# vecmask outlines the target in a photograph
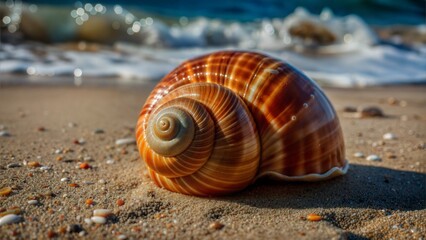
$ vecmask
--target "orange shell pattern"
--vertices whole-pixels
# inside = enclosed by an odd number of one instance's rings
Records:
[[[136,129],[136,138],[140,154],[147,166],[150,176],[157,185],[173,191],[191,195],[205,196],[225,194],[241,190],[260,177],[267,176],[287,180],[316,181],[329,178],[346,173],[349,165],[345,159],[343,135],[338,118],[331,104],[320,88],[309,78],[287,63],[259,53],[234,51],[222,51],[196,58],[185,62],[162,79],[149,96],[140,114]],[[194,140],[184,152],[176,156],[162,156],[151,149],[145,137],[149,117],[170,106],[189,111],[196,125]]]

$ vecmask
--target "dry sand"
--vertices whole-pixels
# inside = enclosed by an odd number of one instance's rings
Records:
[[[413,239],[426,238],[426,173],[425,165],[426,119],[426,87],[396,87],[355,90],[325,89],[340,117],[345,136],[347,157],[352,165],[346,176],[319,183],[286,183],[263,180],[234,195],[215,198],[199,198],[170,192],[156,187],[144,173],[144,164],[139,156],[135,145],[115,146],[115,140],[133,136],[138,113],[153,85],[135,87],[105,87],[9,86],[0,88],[0,126],[12,136],[0,138],[0,188],[9,186],[14,190],[8,197],[0,197],[2,213],[15,206],[20,208],[23,222],[0,226],[0,239],[44,239],[50,236],[68,239],[82,238],[91,239],[139,239],[143,238],[186,239],[352,239],[374,238]],[[363,119],[347,118],[342,110],[346,106],[356,106],[375,105],[381,108],[388,117]],[[91,218],[94,209],[105,208],[113,210],[114,214],[105,225],[90,225],[84,222],[84,218]],[[368,161],[364,158],[352,157],[355,152],[380,155],[381,161]],[[22,165],[24,161],[37,161],[52,169],[46,170]],[[310,213],[319,214],[324,220],[317,222],[306,221],[305,217]],[[390,131],[398,137],[394,140],[383,140],[382,135]],[[91,165],[91,169],[79,169],[79,162],[86,161]],[[216,221],[224,225],[221,229],[212,228],[211,224]],[[400,101],[392,105],[387,102],[390,96]],[[20,163],[22,167],[8,168],[9,163]],[[86,199],[94,199],[93,207],[85,204]],[[37,199],[39,204],[31,205],[27,202],[31,199]],[[123,207],[116,204],[117,199],[124,199]],[[70,224],[79,224],[82,229],[76,226],[66,229]],[[80,187],[70,187],[69,183],[77,183]],[[97,129],[102,129],[105,133],[93,133]],[[69,178],[70,182],[60,182],[65,177]],[[107,159],[114,159],[113,163],[107,165]],[[78,139],[84,139],[84,143],[78,144]]]

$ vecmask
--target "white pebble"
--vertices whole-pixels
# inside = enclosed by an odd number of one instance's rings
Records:
[[[39,202],[36,200],[30,200],[29,199],[28,204],[33,205],[37,205]]]
[[[61,178],[61,182],[67,182],[71,180],[67,177],[63,177],[65,178]]]
[[[3,137],[9,137],[10,135],[10,133],[9,132],[4,130],[5,131],[0,131],[0,136]]]
[[[56,149],[55,152],[55,154],[61,154],[62,152],[62,150],[60,149]]]
[[[80,233],[79,231],[79,236],[82,237],[86,235],[86,232],[85,231],[81,231]]]
[[[356,154],[355,152],[353,156],[357,158],[363,158],[365,155],[361,152],[356,152]]]
[[[89,225],[93,224],[93,222],[90,218],[86,218],[85,217],[84,222]]]
[[[371,161],[381,161],[381,158],[377,155],[372,154],[372,155],[367,156],[366,160]]]
[[[108,164],[113,164],[115,162],[114,159],[109,159],[105,162]]]
[[[105,217],[105,218],[111,215],[112,213],[112,211],[108,209],[96,209],[93,211],[93,215],[96,216],[98,216]]]
[[[18,163],[11,163],[7,165],[7,168],[13,168],[20,167],[22,166]]]
[[[120,240],[126,240],[127,238],[127,236],[122,234],[118,236],[117,239]]]
[[[383,135],[383,139],[386,140],[393,140],[397,139],[396,135],[392,133],[387,133]]]
[[[40,167],[40,170],[45,171],[47,171],[51,169],[51,167],[49,166],[44,166]]]
[[[1,226],[14,223],[20,222],[22,219],[22,217],[18,215],[13,214],[9,214],[0,218],[0,226]]]
[[[104,179],[100,179],[98,182],[102,184],[106,184],[106,180]]]
[[[98,224],[105,224],[107,219],[105,217],[97,216],[93,216],[92,218],[91,216],[91,221]]]
[[[80,144],[84,144],[86,142],[85,139],[81,138],[79,139],[78,140],[79,145]]]
[[[125,139],[120,139],[116,140],[115,144],[117,145],[121,145],[134,144],[136,143],[136,140],[133,138],[123,138]]]
[[[68,127],[72,128],[77,126],[75,123],[71,122],[69,122],[68,125]]]

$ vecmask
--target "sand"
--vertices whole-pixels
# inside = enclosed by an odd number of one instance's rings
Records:
[[[44,239],[50,237],[69,239],[143,239],[346,239],[390,239],[413,239],[426,238],[426,170],[425,166],[426,118],[426,86],[374,88],[354,90],[326,88],[325,92],[329,96],[339,115],[345,136],[347,157],[352,166],[345,176],[318,183],[286,183],[263,180],[234,195],[214,198],[202,198],[173,193],[155,186],[144,172],[144,165],[134,144],[120,146],[114,145],[117,139],[133,137],[138,113],[154,84],[135,87],[47,86],[3,86],[0,91],[0,131],[8,131],[11,136],[0,138],[0,188],[10,186],[13,190],[9,196],[0,197],[0,213],[17,206],[24,221],[0,227],[0,239]],[[374,105],[382,109],[386,116],[382,118],[353,118],[341,109],[348,106],[363,106]],[[114,214],[105,225],[87,224],[83,219],[93,217],[93,209],[110,208]],[[375,154],[381,157],[382,161],[370,161],[352,156],[357,152],[362,152],[365,156]],[[45,166],[50,166],[50,170],[24,165],[25,162],[36,161]],[[323,220],[316,222],[306,221],[306,216],[312,213],[320,215]],[[395,134],[397,139],[383,140],[382,135],[389,132]],[[79,169],[79,163],[85,161],[90,164],[90,169]],[[20,163],[21,167],[7,168],[10,163]],[[32,205],[27,202],[32,199],[38,199],[38,204]],[[119,198],[125,201],[121,207],[116,203]],[[93,205],[86,205],[86,199],[93,199]],[[69,178],[70,182],[62,182],[61,178]],[[80,187],[70,187],[70,183],[76,183]]]

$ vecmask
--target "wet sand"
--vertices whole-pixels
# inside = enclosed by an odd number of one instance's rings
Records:
[[[0,137],[0,188],[11,187],[13,191],[9,196],[0,197],[0,213],[19,208],[23,222],[0,226],[0,239],[44,239],[50,237],[69,239],[81,238],[86,239],[192,239],[368,239],[413,239],[426,238],[426,156],[426,86],[374,88],[349,90],[326,88],[325,92],[329,96],[339,115],[344,133],[347,157],[352,166],[345,176],[323,182],[313,183],[286,183],[263,180],[234,195],[214,198],[202,198],[173,193],[155,186],[144,172],[144,165],[134,144],[117,146],[116,139],[133,137],[137,115],[154,84],[136,87],[8,86],[0,88],[0,131],[6,131],[11,135]],[[385,117],[360,119],[350,117],[351,113],[342,112],[345,106],[377,106],[383,110]],[[101,208],[111,209],[113,214],[105,225],[87,224],[83,219],[93,217],[93,210]],[[312,213],[320,215],[323,220],[316,222],[306,220],[306,216]],[[23,165],[34,160],[51,169]],[[364,158],[371,154],[380,156],[382,161],[368,161]],[[398,138],[393,140],[383,140],[384,133],[392,133]],[[80,162],[87,162],[91,168],[81,169]],[[353,157],[356,152],[361,152],[366,156],[362,158]],[[118,206],[117,199],[124,199],[124,205]],[[86,205],[86,199],[93,199],[93,205]],[[32,205],[27,202],[35,199],[39,203]],[[9,168],[12,162],[22,166]],[[70,181],[61,181],[65,177]]]

